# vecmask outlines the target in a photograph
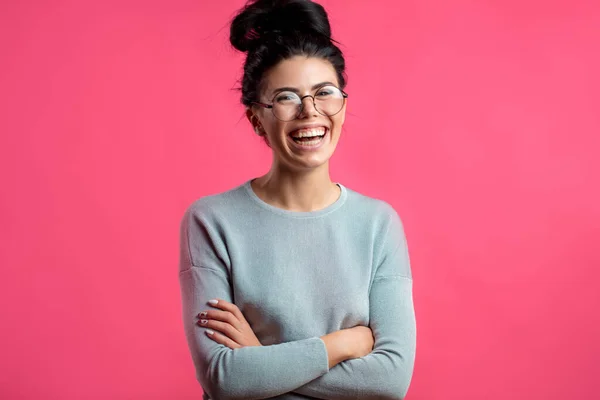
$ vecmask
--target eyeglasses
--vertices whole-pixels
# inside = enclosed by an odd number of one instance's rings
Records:
[[[290,91],[283,91],[276,94],[272,101],[272,104],[268,104],[259,102],[253,102],[253,104],[272,110],[275,117],[281,121],[287,122],[296,119],[301,113],[304,107],[303,99],[307,97],[311,97],[316,111],[325,116],[332,116],[340,112],[343,107],[348,94],[334,85],[325,85],[318,88],[313,95],[307,95],[300,97],[297,93]]]

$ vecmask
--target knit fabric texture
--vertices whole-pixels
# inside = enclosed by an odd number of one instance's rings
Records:
[[[180,224],[179,280],[181,291],[183,326],[198,381],[204,390],[203,400],[254,399],[404,399],[411,381],[416,353],[416,325],[412,289],[412,277],[406,238],[400,216],[388,202],[363,195],[340,184],[341,194],[335,202],[320,210],[309,212],[288,211],[268,204],[255,194],[249,180],[232,189],[197,199],[186,210]],[[200,311],[214,309],[207,300],[221,298],[238,306],[262,345],[231,349],[212,340],[197,323]],[[346,360],[329,369],[327,350],[321,336],[358,325],[369,326],[373,331],[375,342],[371,353],[364,357]]]

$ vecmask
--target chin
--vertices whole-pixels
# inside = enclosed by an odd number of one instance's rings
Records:
[[[322,167],[328,165],[330,159],[332,154],[325,155],[325,154],[315,154],[309,157],[294,157],[294,160],[291,162],[299,169],[306,170],[313,169],[317,169]]]
[[[322,167],[328,165],[329,161],[335,152],[337,141],[333,142],[329,141],[319,148],[312,150],[308,150],[300,149],[292,144],[285,142],[280,148],[279,152],[281,161],[290,168],[296,170],[305,172],[312,169],[317,169]]]

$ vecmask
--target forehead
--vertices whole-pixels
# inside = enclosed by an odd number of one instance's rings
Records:
[[[338,85],[337,75],[334,68],[329,61],[320,58],[301,56],[296,56],[282,61],[273,67],[265,74],[263,82],[263,94],[269,95],[279,88],[284,87],[291,87],[296,88],[301,92],[310,92],[312,87],[317,84],[323,82],[331,82]]]

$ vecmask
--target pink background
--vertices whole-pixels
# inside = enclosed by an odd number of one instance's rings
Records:
[[[417,360],[408,399],[592,399],[600,389],[600,284],[600,160],[600,7],[596,1],[478,0],[371,1],[323,0],[347,58],[350,96],[344,135],[332,162],[332,178],[353,189],[390,202],[403,217],[411,250],[418,329]],[[185,208],[200,196],[225,190],[268,170],[270,151],[250,130],[235,88],[243,58],[229,47],[227,21],[244,1],[120,1],[5,1],[0,4],[0,115],[2,138],[0,149],[0,297],[2,325],[0,332],[0,399],[198,399],[201,395],[183,334],[177,270],[179,221]]]

